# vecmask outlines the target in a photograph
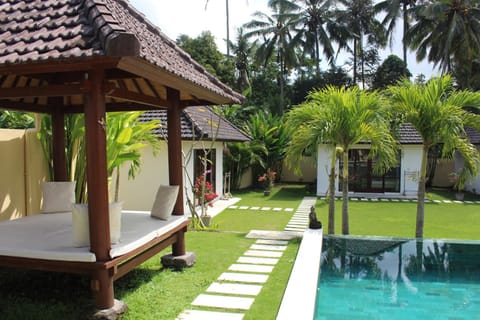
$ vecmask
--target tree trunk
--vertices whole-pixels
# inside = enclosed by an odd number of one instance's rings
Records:
[[[349,234],[349,227],[348,204],[348,153],[348,149],[344,149],[343,158],[343,169],[342,176],[343,174],[342,207],[342,234],[347,235]]]
[[[406,72],[407,66],[407,50],[406,35],[409,28],[408,19],[407,4],[404,0],[403,7],[403,36],[402,40],[403,50],[403,58],[405,70]]]
[[[320,75],[320,59],[319,48],[318,33],[316,29],[315,31],[315,56],[316,72],[316,76],[319,77]]]
[[[429,147],[425,145],[423,147],[422,155],[421,170],[418,184],[417,203],[416,229],[416,238],[423,238],[424,220],[424,203],[426,184],[426,173],[427,159],[428,151]]]
[[[360,36],[359,46],[361,62],[361,75],[362,89],[365,89],[365,61],[363,47],[363,33],[361,33]]]
[[[227,57],[230,57],[230,33],[229,28],[230,30],[229,13],[229,0],[226,0],[226,29],[227,49]]]
[[[357,80],[357,41],[355,37],[354,40],[353,57],[353,82],[356,86]]]
[[[285,70],[283,58],[284,59],[282,52],[281,54],[280,52],[280,57],[279,61],[280,65],[280,73],[279,77],[280,87],[280,104],[279,115],[281,115],[283,114],[284,106],[284,68]]]
[[[329,193],[328,198],[329,196],[328,227],[328,234],[335,234],[335,222],[334,224],[335,216],[335,178],[336,156],[336,149],[334,145],[333,150],[331,162],[331,166],[329,178]]]

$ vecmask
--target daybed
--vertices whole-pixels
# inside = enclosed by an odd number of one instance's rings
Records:
[[[189,222],[185,216],[172,216],[166,221],[150,217],[150,212],[140,211],[122,211],[122,225],[120,243],[111,245],[109,261],[98,262],[94,253],[90,252],[89,247],[73,247],[72,242],[72,212],[38,214],[19,219],[0,222],[0,265],[10,267],[24,267],[33,269],[86,274],[90,274],[97,269],[109,269],[115,281],[133,268],[183,237]]]

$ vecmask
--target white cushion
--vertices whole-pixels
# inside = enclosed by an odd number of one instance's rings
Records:
[[[74,247],[81,247],[90,246],[89,227],[88,204],[72,204],[72,241]],[[111,244],[119,243],[121,232],[121,214],[123,202],[114,202],[109,204],[109,210],[110,232]]]
[[[42,209],[42,213],[70,212],[71,208],[71,204],[75,202],[75,182],[44,182],[42,185],[43,198]]]
[[[154,203],[151,212],[151,216],[163,220],[168,220],[172,213],[176,202],[179,190],[179,186],[177,185],[165,186],[167,185],[160,185],[159,189],[158,189]]]

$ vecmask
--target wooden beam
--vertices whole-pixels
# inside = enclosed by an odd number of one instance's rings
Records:
[[[172,104],[170,101],[159,98],[129,91],[124,90],[119,88],[116,88],[106,92],[106,96],[109,97],[120,99],[128,101],[135,102],[147,105],[159,107],[164,107],[168,108],[172,106]]]
[[[81,95],[87,93],[89,90],[89,86],[87,82],[82,84],[60,85],[53,85],[33,87],[26,87],[4,88],[0,89],[0,99],[5,99],[35,97],[53,97],[75,95]]]
[[[52,108],[53,112],[51,113],[52,119],[52,154],[54,174],[54,181],[68,181],[67,176],[66,146],[65,137],[65,125],[64,118],[65,120],[65,115],[61,107],[57,104],[61,103],[62,97],[49,98],[49,104],[57,105]]]
[[[197,106],[203,106],[212,104],[208,101],[204,100],[183,100],[181,101],[181,105],[182,107]]]
[[[171,88],[167,88],[167,98],[172,103],[172,107],[167,110],[168,149],[169,179],[170,185],[179,185],[179,190],[183,190],[183,178],[182,165],[183,161],[182,156],[181,120],[182,109],[180,106],[180,91]],[[184,255],[186,253],[184,237],[182,233],[178,238],[176,243],[172,245],[172,252],[174,256]],[[179,191],[173,211],[173,215],[184,215],[184,210],[183,191]]]
[[[49,107],[45,105],[43,105],[32,103],[26,103],[24,102],[7,100],[3,99],[4,100],[0,100],[0,109],[14,110],[38,113],[48,113],[51,111]]]
[[[90,232],[90,249],[96,256],[97,261],[104,262],[110,260],[109,253],[111,247],[110,240],[110,230],[107,175],[106,142],[106,119],[104,93],[104,74],[103,69],[88,72],[88,77],[91,82],[91,91],[85,95],[85,124],[87,172],[88,200],[89,228]],[[113,278],[108,270],[94,270],[92,273],[92,283],[96,283],[97,285],[93,293],[95,299],[96,307],[100,309],[107,309],[112,307],[114,303]]]
[[[106,123],[105,104],[103,92],[103,70],[89,72],[89,78],[92,82],[92,91],[85,95],[85,112],[87,171],[87,177],[89,209],[90,237],[91,249],[96,255],[98,261],[105,261],[109,259],[110,242],[108,206],[108,193],[106,160]]]
[[[0,74],[15,74],[19,75],[30,74],[40,74],[57,73],[58,77],[62,72],[83,71],[85,72],[101,68],[110,69],[116,68],[121,57],[94,57],[92,58],[80,58],[76,60],[73,59],[57,61],[50,61],[34,63],[29,62],[21,64],[13,64],[0,67]]]
[[[146,111],[151,110],[168,109],[165,107],[161,107],[148,105],[134,102],[111,102],[107,104],[106,109],[107,107],[107,112],[130,111]]]
[[[240,98],[235,101],[213,91],[205,88],[198,84],[192,82],[149,63],[143,59],[132,57],[122,57],[118,64],[118,68],[132,73],[154,82],[168,87],[187,92],[195,96],[200,97],[203,101],[208,101],[207,105],[224,104],[241,103]]]

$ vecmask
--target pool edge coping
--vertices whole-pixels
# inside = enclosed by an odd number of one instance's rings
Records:
[[[303,234],[303,238],[292,269],[276,319],[279,320],[304,319],[313,319],[315,314],[316,295],[320,266],[323,236],[323,229],[306,229]]]

